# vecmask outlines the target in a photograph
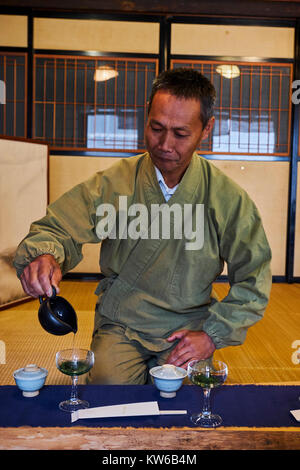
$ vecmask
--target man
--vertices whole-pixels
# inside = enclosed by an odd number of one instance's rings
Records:
[[[201,141],[209,136],[214,124],[213,109],[215,91],[211,83],[201,74],[191,69],[178,69],[162,73],[155,81],[149,103],[149,111],[145,134],[147,150],[145,154],[125,159],[74,188],[50,206],[45,217],[31,226],[30,232],[20,245],[15,260],[15,266],[25,291],[34,297],[44,294],[51,295],[51,285],[58,289],[62,275],[74,267],[82,259],[81,248],[83,243],[95,243],[102,239],[100,266],[104,277],[96,291],[98,296],[92,345],[96,360],[90,376],[91,383],[147,383],[150,365],[168,363],[186,368],[190,360],[210,357],[217,348],[241,344],[245,338],[247,329],[261,318],[267,305],[271,283],[270,263],[271,254],[257,209],[245,192],[209,162],[195,153]],[[226,261],[231,289],[225,299],[219,301],[212,296],[212,284],[223,270]],[[139,210],[143,217],[131,219]],[[169,231],[162,232],[169,223]]]

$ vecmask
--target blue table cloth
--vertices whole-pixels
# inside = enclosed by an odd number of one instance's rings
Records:
[[[58,407],[59,402],[69,398],[71,390],[70,386],[50,386],[45,385],[38,396],[31,398],[25,398],[16,386],[0,386],[0,427],[36,426],[47,427],[83,426],[106,427],[195,427],[190,420],[190,415],[201,410],[203,402],[203,391],[194,385],[185,385],[177,393],[177,397],[170,399],[162,398],[154,385],[99,386],[91,385],[78,385],[79,397],[89,401],[91,407],[149,401],[157,401],[159,406],[160,410],[187,410],[187,415],[168,415],[133,417],[80,419],[72,424],[70,414],[62,411]],[[289,411],[300,408],[300,386],[293,386],[225,385],[212,391],[212,411],[222,415],[224,427],[296,427],[300,425]]]

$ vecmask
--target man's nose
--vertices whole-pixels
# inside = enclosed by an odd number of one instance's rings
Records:
[[[173,139],[170,133],[168,132],[163,132],[160,138],[159,146],[162,151],[169,152],[173,150]]]

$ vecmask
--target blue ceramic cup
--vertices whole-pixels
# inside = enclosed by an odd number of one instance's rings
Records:
[[[185,369],[169,364],[164,364],[166,365],[154,367],[149,370],[150,374],[153,378],[154,383],[160,392],[160,396],[167,398],[172,398],[176,396],[176,392],[179,390],[182,385],[184,379],[187,375],[187,371]]]
[[[28,397],[32,397],[38,395],[40,390],[43,386],[45,382],[48,372],[46,369],[37,367],[35,364],[30,364],[13,372],[13,376],[15,380],[17,386],[22,390],[23,396]]]

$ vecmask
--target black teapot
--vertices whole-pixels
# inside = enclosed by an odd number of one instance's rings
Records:
[[[64,335],[71,332],[76,333],[77,331],[77,316],[75,311],[71,304],[67,300],[60,296],[56,296],[56,289],[52,286],[52,296],[44,298],[41,296],[39,297],[40,305],[38,313],[38,317],[41,325],[47,332],[56,335]]]

